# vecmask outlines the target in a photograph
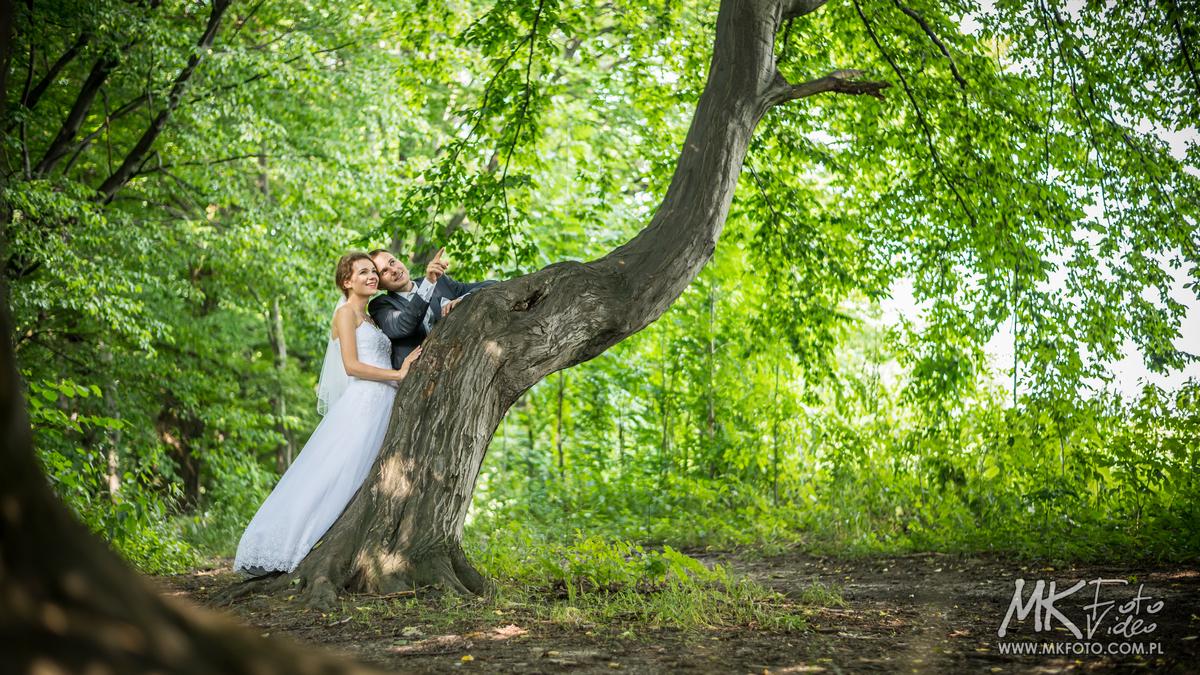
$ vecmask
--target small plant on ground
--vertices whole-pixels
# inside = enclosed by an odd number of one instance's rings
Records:
[[[806,589],[804,600],[795,601],[748,579],[736,577],[723,565],[710,566],[668,546],[656,550],[626,541],[577,536],[571,544],[555,544],[536,540],[529,532],[515,527],[472,538],[478,561],[497,582],[497,602],[530,606],[541,619],[574,625],[590,624],[607,625],[638,623],[646,626],[691,629],[719,627],[746,627],[773,630],[800,630],[804,628],[804,604],[836,605],[842,603],[835,591]]]

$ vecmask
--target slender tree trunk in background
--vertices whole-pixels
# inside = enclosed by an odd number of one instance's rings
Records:
[[[271,319],[272,328],[270,332],[275,357],[274,364],[276,379],[275,410],[277,421],[276,426],[283,439],[277,451],[277,466],[282,474],[293,461],[294,443],[291,431],[287,426],[287,406],[285,382],[288,357],[284,321],[279,298],[275,297],[272,302]]]
[[[625,463],[624,448],[624,408],[619,408],[617,412],[618,449],[618,465],[623,471]]]
[[[563,448],[563,409],[565,384],[564,371],[559,371],[557,394],[556,448],[557,454],[557,464],[560,482],[564,479],[565,466]]]
[[[106,458],[106,482],[110,498],[113,502],[117,501],[120,491],[119,453],[115,444],[107,449]],[[119,435],[119,430],[113,430],[113,435]]]
[[[107,431],[106,466],[106,483],[110,499],[115,502],[119,496],[120,488],[120,448],[122,440],[121,428],[114,428]],[[103,394],[107,416],[119,420],[120,414],[116,401],[116,391],[117,383],[115,379],[103,385]],[[110,368],[113,361],[113,354],[107,344],[103,342],[99,345],[100,359],[106,368]]]
[[[537,468],[533,459],[536,452],[536,431],[534,425],[534,412],[531,400],[528,396],[523,399],[523,406],[527,408],[526,415],[526,423],[527,449],[525,453],[525,462],[527,469],[527,475],[531,485],[537,477]]]
[[[666,479],[670,448],[670,419],[669,394],[671,385],[668,367],[667,365],[669,360],[667,339],[665,331],[660,342],[660,378],[662,386],[660,398],[661,435],[659,453],[660,475],[660,483]]]
[[[772,416],[773,420],[772,427],[772,487],[773,505],[778,506],[778,484],[779,462],[779,367],[777,362],[774,366],[774,387]]]
[[[503,458],[502,474],[506,476],[510,473],[511,459],[508,449],[508,431],[509,417],[507,414],[502,420],[500,437],[501,439],[501,454]]]
[[[883,84],[851,81],[848,70],[793,86],[775,69],[774,37],[784,21],[817,9],[823,0],[725,0],[720,7],[709,75],[670,184],[650,223],[633,239],[602,258],[587,263],[563,262],[479,291],[434,329],[409,377],[400,384],[396,402],[404,411],[392,417],[384,445],[365,483],[327,534],[292,574],[243,586],[241,593],[259,589],[304,593],[313,606],[331,606],[339,589],[384,593],[434,584],[463,593],[486,591],[488,584],[467,559],[462,547],[463,525],[486,449],[507,409],[530,387],[548,375],[592,358],[655,320],[678,298],[710,258],[725,221],[750,138],[759,120],[773,105],[827,91],[878,95]]]
[[[802,467],[810,465],[807,456],[807,451],[796,443],[797,433],[794,424],[788,434],[787,447],[792,449],[796,452],[797,462],[797,478],[803,477]],[[796,481],[799,483],[807,482],[802,480]]]
[[[287,426],[286,374],[288,359],[286,335],[280,299],[277,295],[272,301],[267,329],[268,337],[274,355],[275,393],[273,398],[276,420],[276,428],[283,440],[276,450],[276,466],[279,473],[285,472],[292,462],[294,451],[294,441],[291,431]],[[267,153],[264,145],[257,159],[259,169],[258,186],[267,204],[271,204],[270,178]]]
[[[1012,404],[1015,410],[1018,404],[1017,394],[1018,390],[1019,350],[1018,315],[1018,302],[1016,280],[1016,270],[1012,270],[1012,289],[1013,297],[1012,322],[1013,344],[1013,365],[1012,388]]]
[[[706,353],[707,360],[706,364],[707,374],[706,404],[707,420],[705,437],[711,452],[715,437],[715,393],[714,371],[715,343],[715,293],[714,288],[710,287],[708,295],[708,337]]]
[[[687,437],[682,443],[677,447],[680,455],[678,464],[676,465],[679,475],[686,476],[688,472],[690,449]],[[686,429],[690,427],[694,412],[684,407],[682,428]]]

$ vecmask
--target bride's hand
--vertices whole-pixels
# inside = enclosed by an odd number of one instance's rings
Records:
[[[405,358],[399,371],[399,379],[404,379],[407,375],[411,365],[414,362],[418,359],[422,352],[422,347],[418,346]]]

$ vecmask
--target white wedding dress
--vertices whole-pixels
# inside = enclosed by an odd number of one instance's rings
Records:
[[[239,542],[233,569],[257,573],[264,571],[292,572],[339,516],[365,479],[383,442],[396,393],[396,383],[371,381],[350,377],[300,453],[254,516]],[[363,321],[355,330],[358,359],[366,364],[391,369],[391,340],[370,321]],[[331,340],[327,360],[342,368],[337,340]]]

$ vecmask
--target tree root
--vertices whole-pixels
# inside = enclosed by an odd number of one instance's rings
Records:
[[[272,585],[283,574],[271,574],[271,575],[256,577],[241,581],[214,596],[214,603],[223,606],[231,605],[236,601],[258,592],[271,590]]]
[[[471,593],[482,596],[490,596],[494,590],[492,583],[486,578],[470,563],[461,547],[455,547],[451,552],[450,556],[453,570],[459,580]]]
[[[338,597],[338,592],[328,576],[322,575],[304,584],[304,592],[303,599],[305,607],[321,611],[329,611],[335,607]]]
[[[291,574],[281,574],[242,581],[218,594],[215,600],[218,604],[227,605],[255,593],[298,592],[304,606],[321,611],[328,611],[336,607],[339,595],[346,593],[359,593],[385,596],[403,594],[423,595],[450,592],[463,596],[490,595],[494,586],[470,563],[460,546],[451,546],[403,566],[401,570],[383,575],[373,574],[367,569],[358,569],[351,573],[345,567],[337,565],[328,550],[321,556],[306,560]]]

